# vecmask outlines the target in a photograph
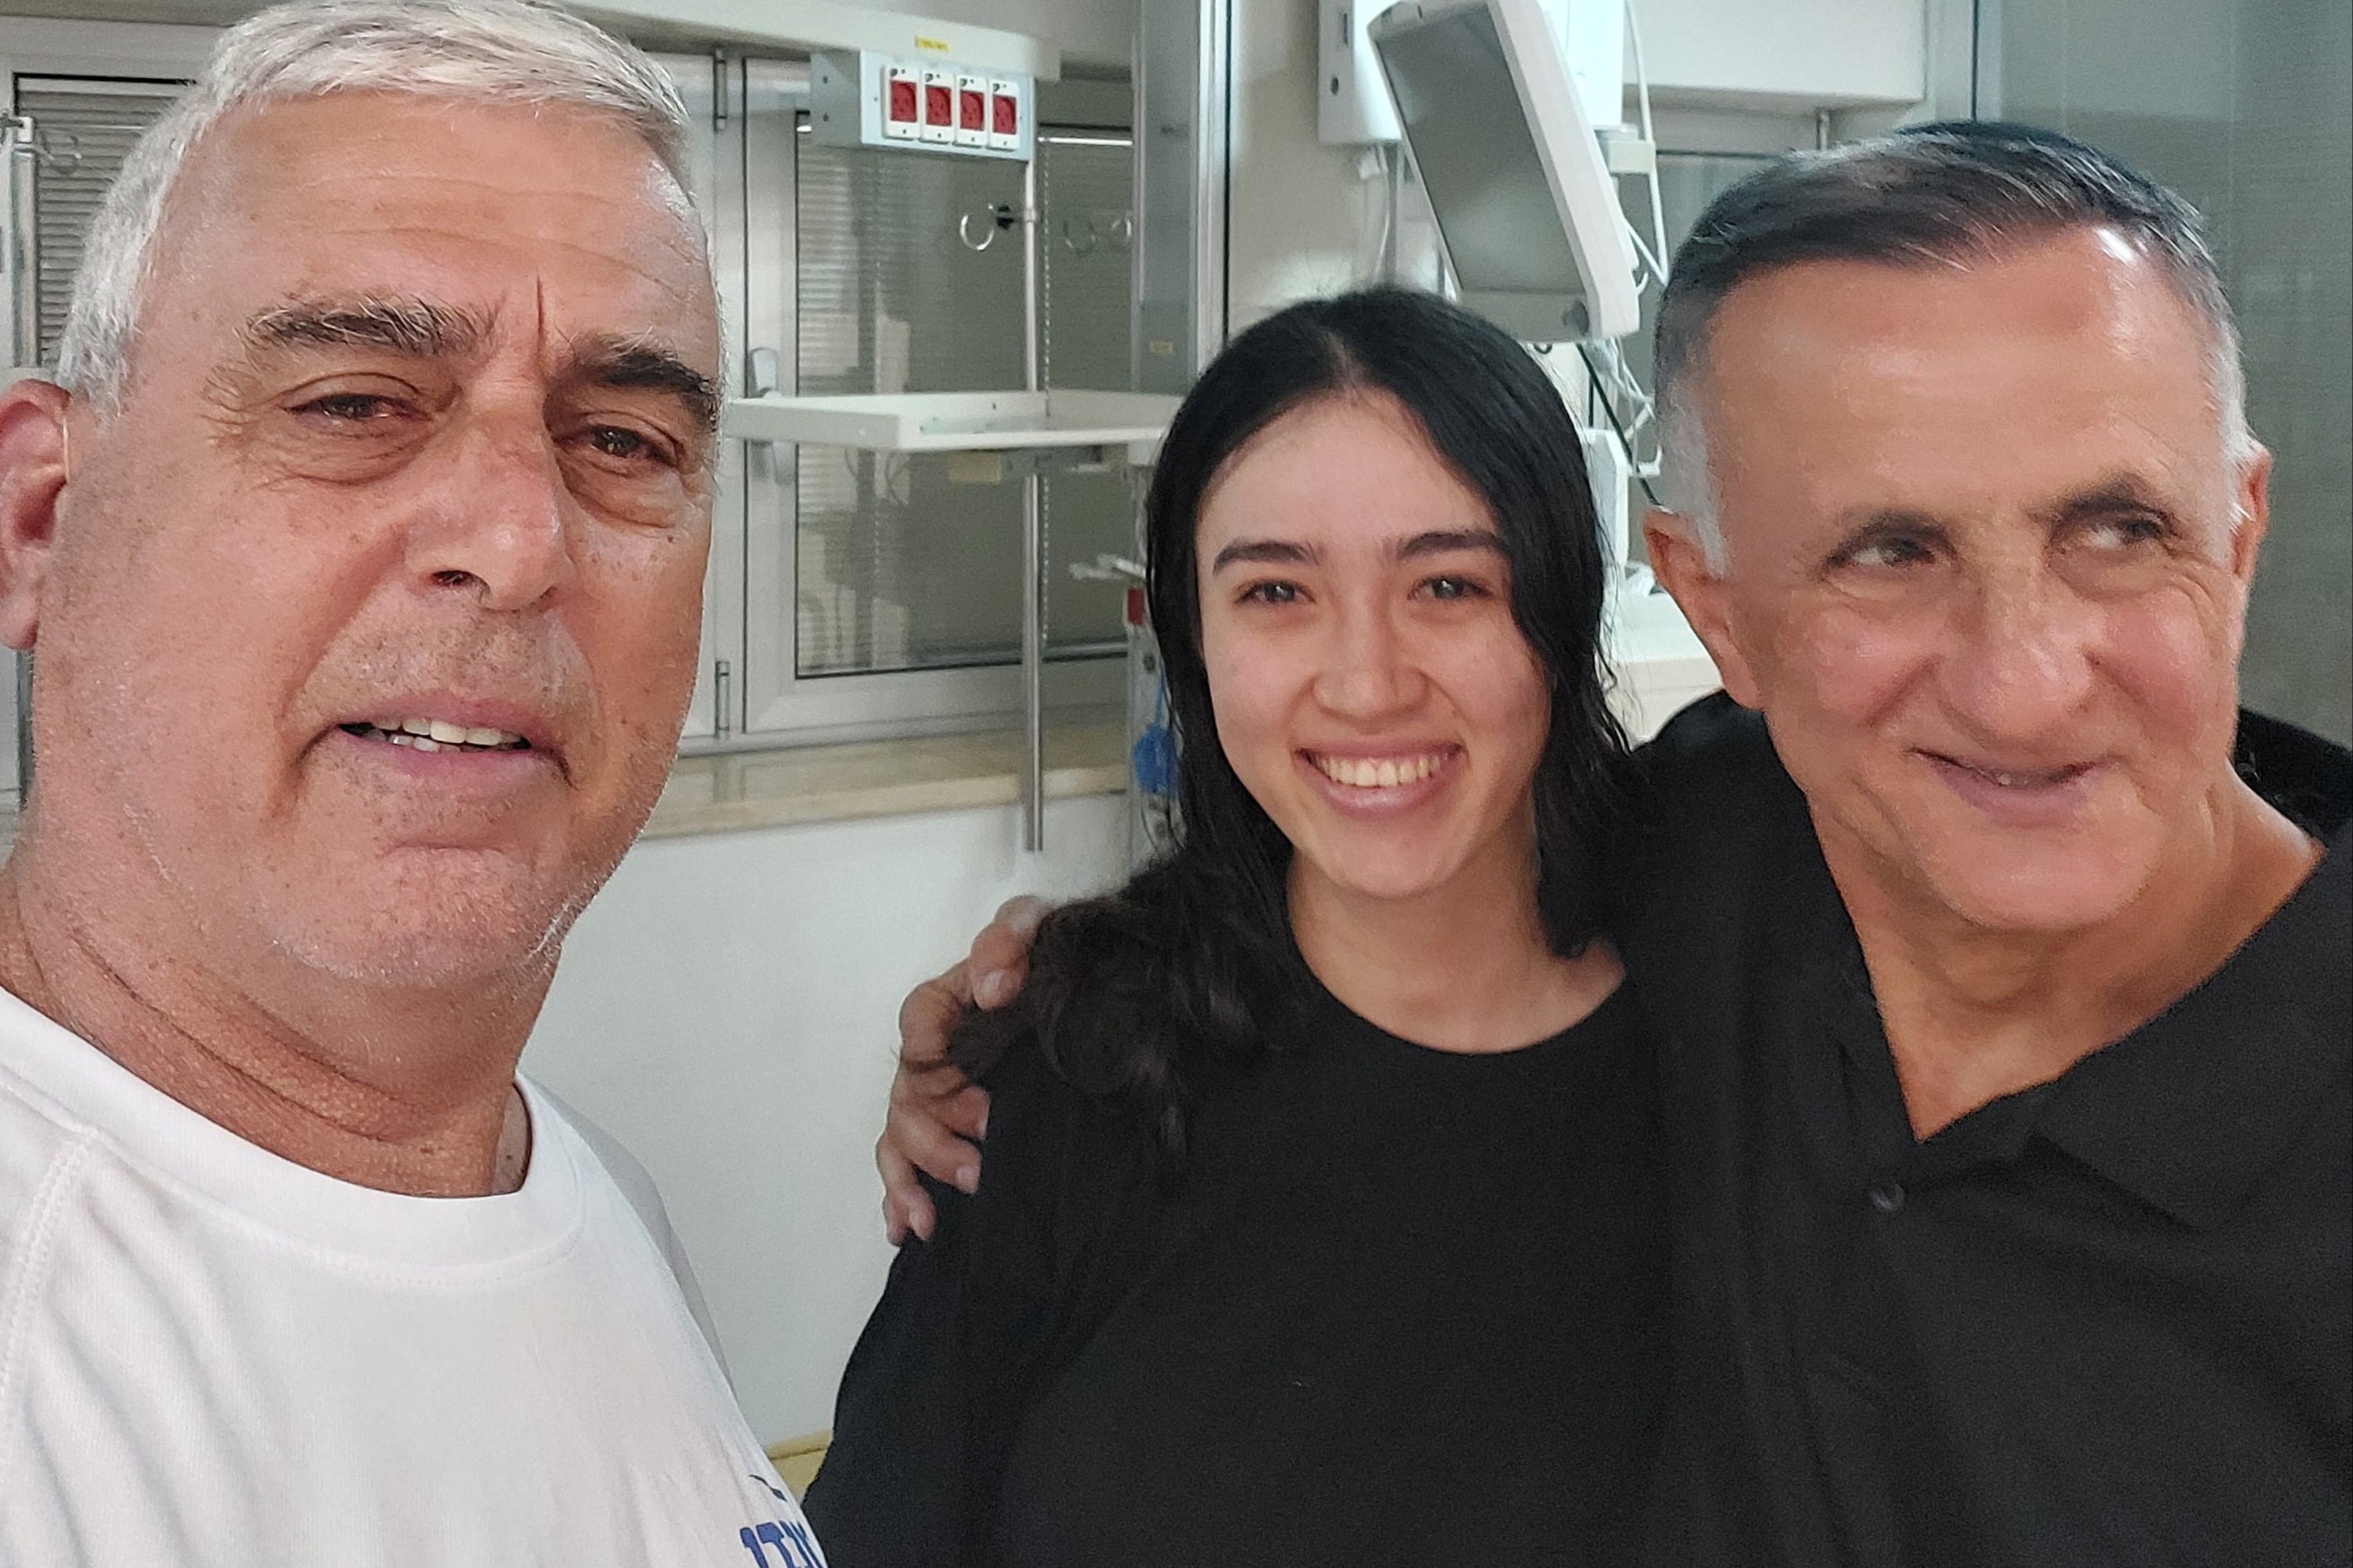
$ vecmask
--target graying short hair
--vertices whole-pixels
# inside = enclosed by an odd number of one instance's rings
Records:
[[[138,141],[92,223],[58,346],[58,382],[106,411],[121,404],[167,203],[190,153],[224,117],[257,102],[345,91],[381,91],[491,103],[566,107],[610,116],[639,136],[677,184],[683,215],[693,220],[686,110],[667,75],[637,49],[580,19],[535,0],[297,0],[261,11],[221,37],[200,79]]]
[[[1667,469],[1675,477],[1672,502],[1695,526],[1711,567],[1721,572],[1728,559],[1707,453],[1699,395],[1713,319],[1739,284],[1778,268],[1815,260],[1864,260],[1901,267],[1936,267],[2000,253],[2016,244],[2075,227],[2108,227],[2163,263],[2169,280],[2207,327],[2212,352],[2212,384],[2229,459],[2242,460],[2257,449],[2246,425],[2239,335],[2199,213],[2187,201],[2094,149],[2052,132],[2002,122],[1950,121],[1826,150],[1788,154],[1739,182],[1711,202],[1673,258],[1653,341],[1657,402]]]

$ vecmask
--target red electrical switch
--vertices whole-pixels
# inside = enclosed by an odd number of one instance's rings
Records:
[[[989,127],[988,145],[1002,150],[1018,150],[1021,143],[1021,119],[1019,89],[1017,83],[1002,79],[990,82],[991,118]]]
[[[926,68],[923,72],[923,111],[922,118],[922,140],[934,142],[953,142],[955,138],[955,78],[953,72]]]
[[[988,84],[985,79],[967,75],[959,77],[957,87],[958,113],[956,141],[959,145],[983,148],[988,144]]]
[[[888,68],[885,82],[883,134],[892,138],[910,139],[919,136],[921,118],[919,72],[913,68],[893,66]]]

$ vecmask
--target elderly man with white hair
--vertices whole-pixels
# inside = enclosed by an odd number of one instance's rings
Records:
[[[683,108],[638,54],[561,12],[512,0],[303,0],[227,32],[204,78],[135,150],[93,233],[53,384],[22,382],[0,399],[0,631],[38,655],[31,713],[40,765],[0,892],[0,1563],[753,1564],[808,1568],[822,1558],[737,1411],[684,1265],[643,1172],[515,1069],[570,924],[651,810],[690,700],[712,498],[720,340],[705,238],[681,179]]]

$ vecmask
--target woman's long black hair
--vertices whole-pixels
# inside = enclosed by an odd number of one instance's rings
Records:
[[[1255,436],[1292,410],[1324,397],[1387,393],[1416,417],[1434,450],[1488,507],[1510,568],[1512,613],[1551,689],[1551,720],[1534,782],[1538,910],[1553,951],[1573,957],[1600,931],[1602,848],[1617,816],[1627,742],[1607,705],[1601,634],[1606,568],[1578,435],[1552,381],[1520,345],[1482,319],[1427,293],[1387,287],[1293,305],[1238,335],[1204,372],[1175,416],[1161,449],[1145,511],[1149,603],[1168,685],[1180,819],[1175,849],[1113,894],[1056,910],[1040,928],[1021,1001],[999,1014],[975,1014],[957,1033],[951,1057],[978,1076],[1022,1029],[1032,1029],[1052,1068],[1089,1094],[1124,1100],[1151,1121],[1172,1163],[1182,1157],[1187,1078],[1198,1069],[1263,1051],[1270,1024],[1313,984],[1295,946],[1286,905],[1290,843],[1234,773],[1219,742],[1201,640],[1196,535],[1203,498],[1226,463]]]

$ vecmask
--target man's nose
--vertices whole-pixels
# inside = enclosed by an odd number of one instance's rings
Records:
[[[1413,707],[1420,700],[1424,679],[1411,655],[1409,637],[1382,605],[1345,604],[1334,618],[1316,679],[1315,695],[1319,704],[1335,715],[1357,721],[1374,721]]]
[[[1946,659],[1945,682],[1947,697],[1977,728],[1989,736],[2031,738],[2049,734],[2081,715],[2093,684],[2099,613],[2039,558],[2003,563],[1976,574],[1968,598],[1954,619],[1955,644]]]
[[[417,581],[477,595],[483,608],[505,611],[529,607],[570,583],[575,572],[572,522],[577,507],[567,488],[559,456],[534,407],[528,417],[485,416],[457,433],[451,459],[434,475],[436,491],[410,536],[408,558]]]

